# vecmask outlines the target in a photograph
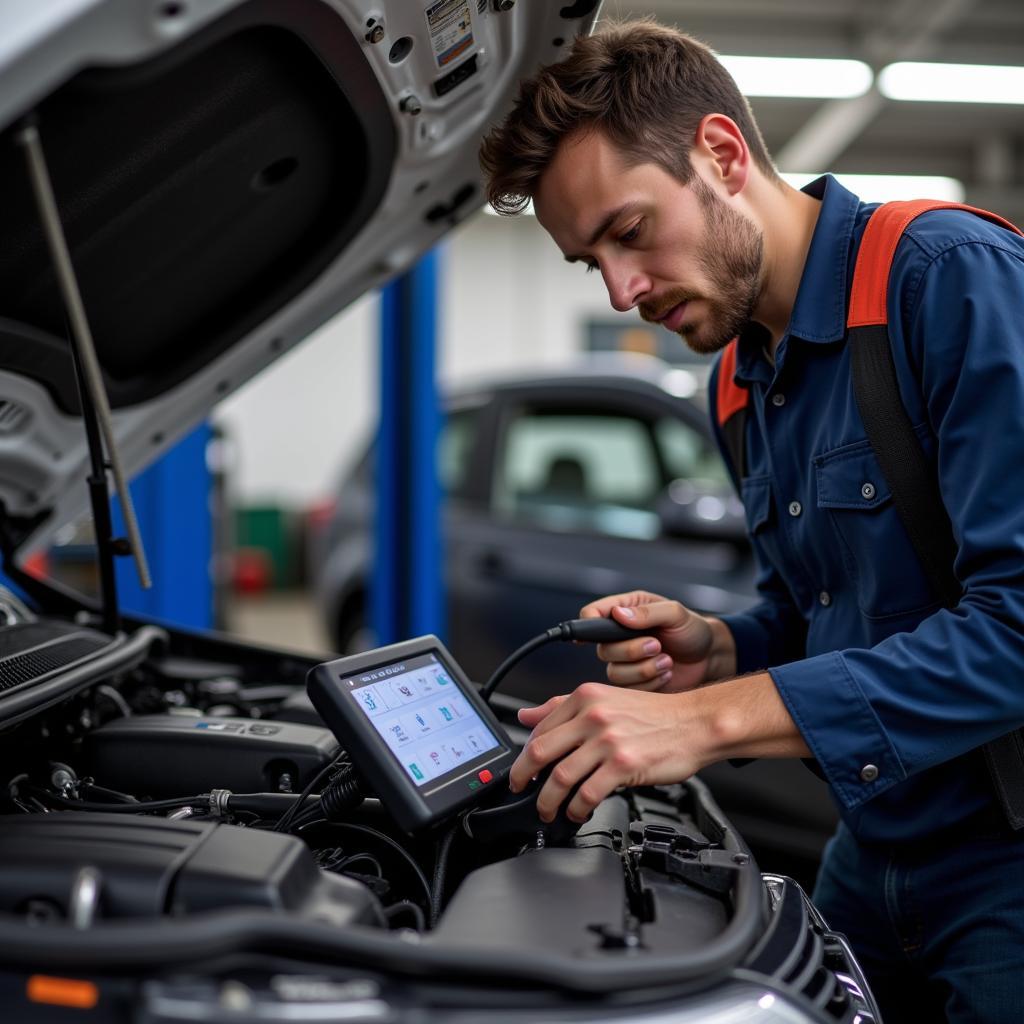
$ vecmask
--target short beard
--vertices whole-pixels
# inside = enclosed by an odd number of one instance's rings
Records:
[[[706,297],[710,308],[709,316],[701,323],[681,326],[679,334],[694,352],[705,355],[716,353],[725,347],[751,319],[763,287],[763,236],[759,229],[746,217],[730,208],[696,173],[692,180],[692,187],[705,214],[704,238],[697,258],[710,283],[710,293],[720,298]]]

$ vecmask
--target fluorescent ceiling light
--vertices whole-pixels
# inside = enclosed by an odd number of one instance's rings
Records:
[[[871,68],[863,61],[844,59],[795,58],[720,55],[719,59],[735,80],[741,92],[751,96],[826,98],[847,98],[862,95],[871,87],[873,76]]]
[[[940,176],[853,174],[835,174],[836,179],[866,202],[881,202],[895,200],[929,198],[963,203],[965,193],[963,183],[953,178]],[[809,172],[781,173],[782,178],[793,187],[800,188],[820,175]]]
[[[882,94],[891,99],[911,101],[1024,104],[1024,67],[912,62],[899,62],[887,66],[879,74],[879,88]]]

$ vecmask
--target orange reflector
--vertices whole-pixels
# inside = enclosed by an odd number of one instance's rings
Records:
[[[27,985],[27,995],[30,1002],[82,1009],[91,1009],[97,1005],[99,998],[99,990],[94,983],[87,981],[39,975],[29,977]]]

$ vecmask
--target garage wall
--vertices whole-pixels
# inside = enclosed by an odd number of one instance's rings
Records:
[[[373,295],[353,305],[219,406],[213,418],[229,434],[230,483],[233,500],[240,505],[271,503],[300,509],[331,493],[339,473],[354,458],[371,429],[377,401],[378,298]],[[480,213],[451,236],[443,245],[438,362],[441,376],[451,380],[562,363],[583,348],[583,325],[590,316],[614,317],[599,275],[587,275],[580,265],[569,266],[533,217],[500,218]]]

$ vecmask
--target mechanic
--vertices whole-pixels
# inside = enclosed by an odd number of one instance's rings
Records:
[[[1024,362],[1021,339],[1024,298],[1024,243],[1014,232],[964,210],[932,210],[915,219],[898,242],[889,280],[889,330],[902,400],[938,478],[957,544],[955,571],[964,593],[953,608],[937,600],[900,520],[866,436],[852,389],[846,332],[848,292],[862,234],[872,209],[827,175],[798,192],[779,180],[745,98],[709,49],[680,32],[644,21],[608,25],[524,83],[513,111],[484,141],[481,153],[491,203],[499,213],[518,214],[529,202],[566,259],[601,274],[613,307],[661,324],[701,354],[723,353],[737,335],[731,382],[750,390],[744,474],[729,464],[741,490],[759,569],[760,603],[747,613],[719,618],[698,615],[667,597],[636,591],[588,604],[582,615],[610,615],[641,635],[598,648],[610,684],[591,682],[519,715],[533,735],[511,771],[515,791],[547,764],[557,762],[537,801],[546,820],[580,782],[566,812],[580,821],[617,786],[678,782],[722,758],[815,757],[840,808],[842,822],[828,846],[814,897],[832,927],[847,933],[875,988],[886,1021],[1020,1021],[1024,1014],[1024,834],[1009,825],[978,748],[1024,724]],[[713,421],[723,359],[719,355],[709,390]]]

